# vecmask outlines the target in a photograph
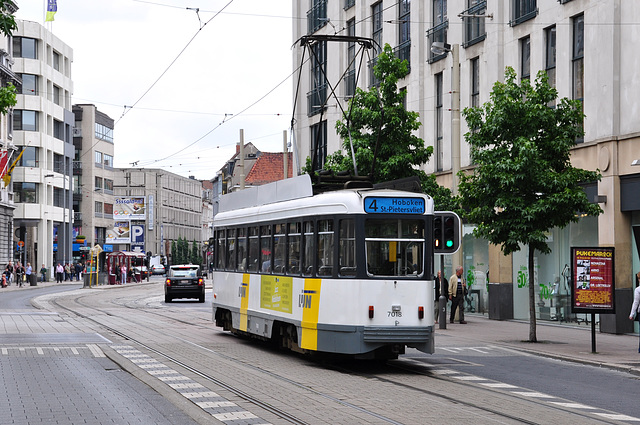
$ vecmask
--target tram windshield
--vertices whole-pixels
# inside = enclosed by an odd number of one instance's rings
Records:
[[[365,223],[365,237],[367,268],[367,275],[372,276],[409,276],[422,277],[424,270],[425,221],[421,219],[368,219]]]

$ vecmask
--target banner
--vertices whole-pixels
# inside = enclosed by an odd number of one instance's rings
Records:
[[[56,14],[57,10],[57,0],[48,0],[46,18],[45,17],[45,22],[47,22],[54,21],[54,15]]]
[[[144,234],[145,226],[144,222],[131,223],[131,245],[130,250],[136,252],[140,252],[145,253],[145,232]]]
[[[131,241],[130,221],[118,221],[114,222],[113,229],[108,229],[106,233],[106,244],[129,244]]]
[[[614,300],[615,290],[614,267],[614,248],[581,248],[571,247],[572,273],[572,309],[574,313],[595,313],[606,314],[615,313],[615,305]]]
[[[115,198],[115,202],[113,212],[113,220],[145,220],[146,216],[145,196],[141,197],[133,197]]]

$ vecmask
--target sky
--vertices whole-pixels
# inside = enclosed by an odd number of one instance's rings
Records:
[[[243,128],[245,143],[251,142],[262,152],[281,152],[283,148],[283,132],[289,129],[293,111],[292,46],[292,3],[284,0],[58,0],[54,22],[44,22],[45,0],[15,0],[19,8],[15,15],[17,19],[39,22],[73,49],[72,78],[74,86],[72,104],[94,104],[99,110],[114,119],[114,165],[119,168],[130,167],[160,168],[186,177],[193,176],[198,179],[211,179],[234,153]]]

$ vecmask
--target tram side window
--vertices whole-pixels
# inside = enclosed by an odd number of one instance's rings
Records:
[[[247,267],[247,241],[246,237],[247,233],[246,228],[238,228],[237,251],[237,262],[238,260],[237,269],[239,271],[246,271]]]
[[[259,254],[260,250],[259,241],[259,229],[257,226],[249,227],[249,246],[247,267],[247,271],[252,272],[258,272],[259,270],[258,264],[259,260]]]
[[[334,235],[334,231],[333,220],[319,220],[318,223],[318,269],[317,274],[320,276],[328,276],[332,275],[333,267],[333,257]]]
[[[300,258],[301,250],[300,252],[301,238],[301,223],[289,223],[288,227],[288,247],[289,251],[288,256],[288,262],[287,273],[293,275],[300,275]]]
[[[355,229],[355,221],[352,219],[344,219],[340,221],[339,257],[340,265],[339,271],[341,276],[356,276],[356,261],[355,254],[356,256]]]
[[[287,246],[286,245],[286,224],[276,224],[274,227],[273,249],[274,253],[274,261],[273,272],[279,274],[283,274],[285,271]]]
[[[226,245],[225,230],[218,230],[217,235],[217,269],[224,270],[225,266],[226,250]]]
[[[365,240],[367,267],[368,276],[397,276],[422,277],[424,268],[424,249],[425,245],[424,232],[424,219],[404,220],[370,219],[365,222]]]
[[[235,271],[236,265],[236,257],[237,253],[236,248],[236,229],[228,229],[227,232],[227,263],[226,268],[231,271]]]
[[[303,273],[304,276],[313,276],[313,263],[315,255],[315,246],[314,227],[314,223],[311,221],[307,221],[303,223],[304,237],[303,241],[304,241]]]
[[[272,267],[271,259],[272,255],[272,248],[271,227],[269,224],[264,226],[260,226],[260,251],[261,273],[271,273],[273,268]]]

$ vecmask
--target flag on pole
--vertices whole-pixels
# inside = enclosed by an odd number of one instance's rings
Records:
[[[23,149],[18,155],[15,159],[10,167],[3,174],[1,178],[4,183],[5,188],[9,186],[11,179],[11,174],[13,170],[17,164],[23,154],[25,150]]]
[[[6,174],[8,167],[8,158],[9,160],[8,150],[4,150],[0,152],[0,178],[1,178]]]
[[[57,11],[57,0],[48,0],[47,11],[46,15],[45,22],[54,21],[54,16]]]

